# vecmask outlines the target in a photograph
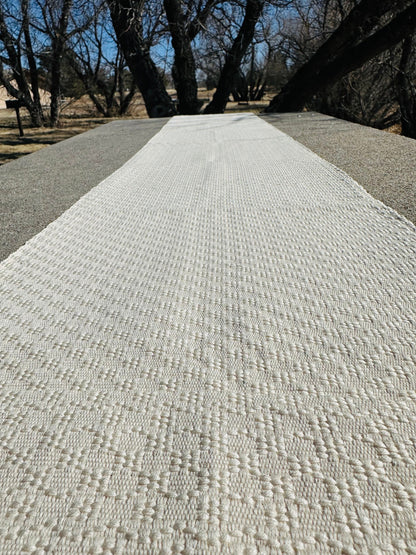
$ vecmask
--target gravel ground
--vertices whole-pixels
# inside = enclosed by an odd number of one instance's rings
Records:
[[[262,115],[263,119],[300,142],[323,158],[345,171],[374,197],[391,207],[411,221],[416,225],[416,141],[411,139],[349,122],[314,112],[305,113],[275,114]]]
[[[0,217],[0,260],[4,259],[56,218],[82,196],[121,166],[143,146],[163,127],[167,119],[129,120],[112,122],[4,165],[0,167],[1,212]],[[363,186],[368,192],[416,224],[416,141],[316,113],[311,112],[299,114],[270,114],[262,116],[265,120],[280,129],[347,173]]]
[[[115,121],[46,148],[0,167],[0,193],[1,197],[0,218],[0,260],[4,259],[59,216],[82,196],[121,166],[149,141],[163,126],[169,118],[148,120],[133,120]]]

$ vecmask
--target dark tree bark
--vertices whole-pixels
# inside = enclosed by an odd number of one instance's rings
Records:
[[[132,75],[143,97],[149,117],[165,117],[174,115],[176,111],[174,104],[167,92],[156,66],[150,56],[149,49],[143,37],[141,17],[143,6],[143,0],[107,0],[115,32]]]
[[[41,106],[41,102],[39,88],[38,70],[33,48],[30,31],[29,10],[29,0],[22,0],[21,4],[22,14],[22,26],[25,43],[25,50],[29,66],[30,74],[31,88],[33,97],[34,109],[40,113],[36,116],[36,120],[41,120],[44,124],[44,118]]]
[[[175,54],[174,64],[172,68],[172,76],[174,80],[179,102],[179,112],[182,114],[198,114],[203,103],[197,99],[197,86],[195,61],[192,48],[192,42],[204,26],[213,8],[218,2],[218,0],[206,0],[205,4],[200,2],[193,18],[189,23],[183,13],[180,0],[164,0],[164,5]]]
[[[249,98],[249,90],[247,81],[246,77],[240,69],[234,77],[231,93],[232,97],[235,102],[248,102]]]
[[[52,127],[56,127],[58,125],[59,117],[59,103],[61,79],[62,67],[62,61],[66,40],[66,35],[70,13],[72,6],[72,0],[64,0],[61,13],[59,19],[58,26],[52,38],[51,74],[51,86],[50,91],[51,95],[50,116],[50,122]]]
[[[416,45],[415,37],[410,35],[403,41],[402,52],[397,79],[398,101],[399,99],[401,117],[402,133],[404,135],[416,139],[416,89],[414,84],[411,79],[414,78],[415,67]]]
[[[190,36],[186,28],[186,24],[182,9],[180,0],[164,0],[164,5],[173,47],[175,52],[174,65],[172,71],[172,75],[178,96],[178,106],[180,114],[198,114],[200,110],[201,104],[197,97],[197,87],[195,61],[193,54]]]
[[[39,99],[37,103],[32,97],[29,84],[22,66],[18,42],[15,39],[7,27],[4,13],[0,2],[0,36],[5,48],[5,52],[7,55],[7,60],[2,56],[0,56],[0,81],[5,87],[8,93],[15,98],[21,101],[24,106],[28,109],[30,115],[32,126],[39,127],[43,125],[42,110]],[[17,87],[12,84],[4,69],[3,60],[11,69],[13,79],[16,81]]]
[[[115,77],[115,81],[117,85],[119,96],[119,100],[118,115],[124,115],[127,111],[137,91],[136,85],[134,81],[130,79],[130,85],[129,90],[130,91],[126,92],[126,87],[124,69],[125,71],[125,61],[120,49],[118,63],[116,68]]]
[[[203,29],[212,11],[216,4],[221,3],[221,0],[206,0],[205,4],[200,4],[195,16],[190,23],[188,29],[188,34],[190,41],[193,41],[199,33],[201,29]]]
[[[123,83],[119,79],[119,90],[120,100],[119,111],[119,115],[124,115],[127,111],[134,96],[137,90],[135,85],[133,82],[130,90],[126,95]]]
[[[205,114],[223,113],[233,86],[233,80],[239,69],[244,55],[246,51],[253,39],[256,24],[261,14],[265,0],[247,0],[244,19],[238,34],[229,52],[227,53],[224,65],[221,72],[217,88],[212,100],[204,110]]]
[[[318,92],[334,83],[340,78],[355,69],[359,68],[367,61],[395,45],[412,32],[416,26],[416,3],[412,2],[410,6],[399,13],[391,22],[372,34],[368,35],[378,24],[381,16],[393,9],[390,0],[362,0],[350,13],[333,34],[318,50],[295,74],[283,88],[281,92],[272,99],[266,112],[300,111],[305,105]],[[397,0],[394,7],[410,4],[410,2]]]

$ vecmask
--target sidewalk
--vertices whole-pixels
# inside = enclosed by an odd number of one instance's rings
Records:
[[[0,553],[44,550],[54,553],[290,553],[350,553],[411,552],[416,549],[414,529],[416,468],[416,349],[415,226],[370,196],[348,176],[254,115],[231,115],[172,118],[133,158],[0,265],[0,298],[3,311],[0,329],[0,497]]]
[[[371,195],[397,211],[416,225],[416,140],[378,130],[314,112],[308,112],[297,114],[268,114],[262,118],[301,143],[326,160],[340,168],[365,188]]]
[[[0,260],[4,259],[59,216],[93,187],[97,185],[127,161],[166,123],[167,119],[121,121],[113,122],[41,150],[0,167]]]

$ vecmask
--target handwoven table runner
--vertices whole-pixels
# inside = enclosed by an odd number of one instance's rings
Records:
[[[366,193],[346,175],[254,115],[175,117],[131,160],[0,265],[2,319],[0,325],[0,553],[33,553],[347,553],[416,552],[416,440],[415,227]]]

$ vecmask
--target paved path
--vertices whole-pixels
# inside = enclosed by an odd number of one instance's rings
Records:
[[[416,224],[416,140],[400,136],[314,112],[305,113],[271,114],[262,116],[265,120],[303,144],[317,154],[343,170],[360,184],[373,196],[394,209]]]
[[[1,197],[0,212],[0,260],[4,259],[59,216],[82,196],[121,166],[142,147],[147,143],[149,139],[162,128],[168,119],[121,121],[113,122],[41,150],[0,167],[0,193]]]
[[[416,371],[415,227],[367,194],[346,175],[253,115],[175,117],[125,166],[79,200],[72,208],[0,265],[3,314],[1,325],[0,552],[107,553],[276,553],[352,553],[413,552],[416,548],[414,521],[416,497]]]

